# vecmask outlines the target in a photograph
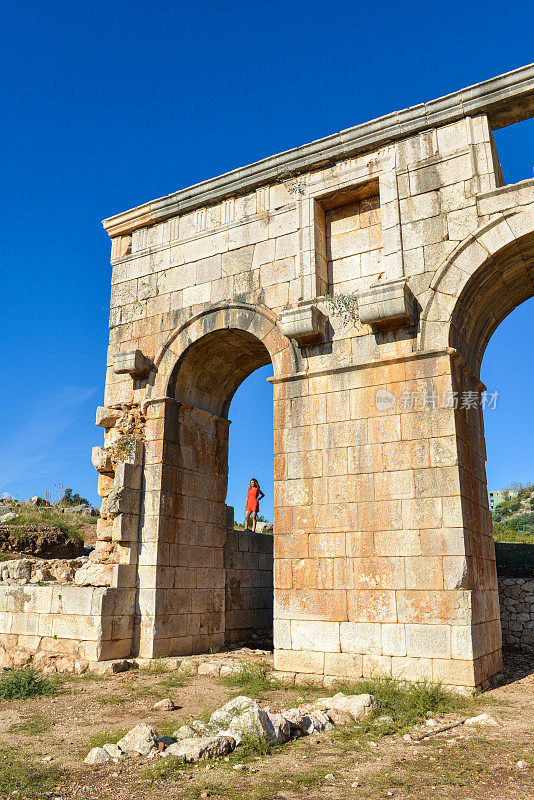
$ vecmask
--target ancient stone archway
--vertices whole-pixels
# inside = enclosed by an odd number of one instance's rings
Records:
[[[207,181],[105,220],[112,243],[110,350],[104,403],[96,420],[105,430],[105,447],[95,449],[102,506],[96,551],[77,579],[87,615],[60,629],[60,640],[87,658],[195,652],[225,639],[221,559],[228,404],[237,385],[248,372],[271,359],[273,365],[275,461],[274,611],[275,667],[289,676],[361,677],[380,674],[468,687],[481,686],[501,668],[501,648],[494,554],[485,484],[479,369],[485,345],[500,320],[533,292],[534,180],[506,186],[491,131],[534,115],[534,69],[534,64],[416,107],[397,112]],[[5,633],[29,641],[30,622],[0,614]],[[467,391],[475,404],[464,408],[453,400]],[[47,612],[44,628],[58,619]]]

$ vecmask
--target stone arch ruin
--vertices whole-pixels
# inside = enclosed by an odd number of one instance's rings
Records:
[[[534,179],[505,185],[492,131],[534,115],[534,69],[531,65],[419,106],[394,113],[193,186],[105,220],[112,243],[110,342],[104,406],[98,409],[97,423],[105,429],[105,446],[94,451],[102,503],[97,548],[59,604],[53,588],[31,587],[14,611],[0,612],[10,647],[63,652],[81,660],[196,653],[269,623],[269,573],[274,561],[274,660],[278,672],[329,678],[392,675],[410,680],[427,679],[458,687],[482,687],[501,667],[501,638],[494,549],[485,478],[485,452],[479,369],[486,343],[501,320],[534,292]],[[251,370],[273,362],[275,518],[274,537],[257,545],[251,536],[232,538],[225,504],[229,402],[236,388]],[[349,297],[357,314],[338,315],[326,295]]]

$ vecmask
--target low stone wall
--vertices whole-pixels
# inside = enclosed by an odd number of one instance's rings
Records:
[[[30,661],[48,671],[83,671],[89,662],[125,657],[130,654],[132,640],[134,597],[133,590],[98,587],[84,587],[58,584],[42,586],[27,584],[22,586],[0,584],[0,667],[20,666]]]
[[[503,578],[498,580],[503,646],[527,652],[534,652],[534,578]]]
[[[228,530],[224,550],[224,562],[226,579],[225,600],[225,641],[229,643],[247,639],[253,633],[271,633],[273,625],[273,536],[268,534]]]

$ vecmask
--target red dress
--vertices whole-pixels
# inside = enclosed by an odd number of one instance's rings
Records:
[[[259,512],[259,503],[258,499],[259,489],[256,487],[250,487],[247,491],[246,511],[255,512]]]

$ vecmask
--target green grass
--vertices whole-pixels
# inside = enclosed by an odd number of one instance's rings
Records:
[[[128,699],[132,699],[130,695],[107,694],[105,695],[99,695],[95,697],[96,702],[101,705],[123,705]]]
[[[168,674],[159,681],[158,685],[166,689],[180,688],[186,685],[188,681],[188,676],[181,673],[173,672]]]
[[[70,514],[64,514],[60,512],[55,508],[35,508],[20,506],[15,509],[15,513],[19,514],[18,518],[9,523],[9,528],[11,535],[15,538],[25,536],[24,532],[16,530],[21,526],[44,526],[56,528],[60,530],[73,542],[77,544],[83,543],[83,526],[87,524],[96,524],[97,517],[80,517]]]
[[[149,665],[140,667],[136,670],[136,675],[160,675],[165,674],[169,672],[169,667],[164,663],[154,663],[154,662]]]
[[[125,729],[117,729],[113,731],[105,731],[94,733],[89,739],[83,750],[85,754],[95,747],[103,747],[104,744],[111,743],[115,744],[127,734],[128,730],[126,727]]]
[[[57,693],[59,689],[59,682],[57,678],[48,678],[40,674],[32,666],[14,669],[1,675],[0,680],[0,699],[8,700],[17,699],[25,699],[33,697],[52,695]]]
[[[19,733],[33,735],[37,735],[42,734],[49,730],[52,726],[52,722],[39,715],[33,715],[28,717],[22,722],[11,725],[9,729],[9,733]]]
[[[363,733],[372,728],[373,733],[379,734],[408,729],[425,719],[428,715],[437,716],[453,712],[461,712],[473,708],[475,702],[447,691],[438,685],[425,682],[415,683],[407,683],[387,678],[365,679],[354,682],[340,682],[336,689],[347,694],[358,694],[365,693],[372,694],[378,702],[377,710],[359,724],[358,731]],[[393,718],[393,725],[376,726],[376,719],[384,714]]]
[[[219,682],[227,687],[239,690],[239,694],[244,694],[253,698],[258,696],[263,693],[276,689],[288,689],[286,685],[272,678],[270,674],[270,667],[262,663],[255,664],[247,663],[242,663],[237,671],[227,676],[219,678]]]
[[[18,749],[5,748],[0,751],[0,797],[14,796],[27,799],[48,797],[48,791],[64,778],[64,772],[56,766],[37,764],[32,756],[25,755]]]

